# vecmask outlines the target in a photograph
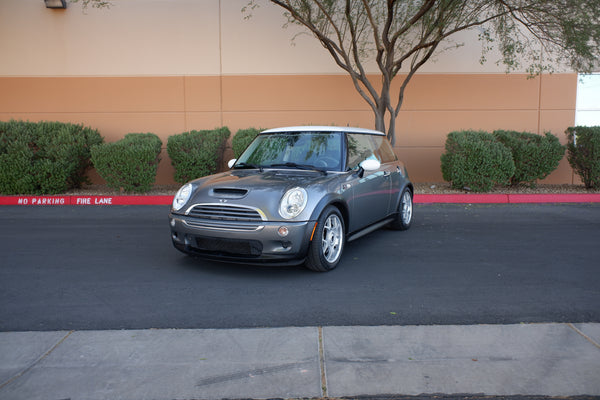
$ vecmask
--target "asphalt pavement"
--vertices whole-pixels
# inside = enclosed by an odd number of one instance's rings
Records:
[[[185,399],[274,399],[335,397],[394,398],[401,396],[468,398],[491,396],[565,396],[600,397],[600,324],[592,312],[580,314],[587,321],[495,324],[388,325],[362,326],[326,325],[220,329],[3,330],[0,334],[0,400],[39,399],[49,400],[142,399],[164,400]],[[598,248],[593,247],[598,208],[579,213],[576,208],[560,208],[560,213],[543,211],[542,216],[560,217],[564,222],[587,215],[588,223],[578,219],[574,226],[588,226],[584,252],[549,252],[559,263],[582,264],[585,259],[598,254]],[[436,225],[430,220],[422,221],[421,235],[431,235],[431,229],[445,229],[442,239],[461,244],[464,233],[483,235],[476,227],[486,222],[484,209],[477,209],[458,230],[448,229],[453,221],[446,216],[453,210],[441,207],[439,214],[447,219]],[[582,269],[578,274],[564,278],[565,282],[583,288],[579,275],[592,281],[577,299],[598,302],[597,274]],[[510,252],[523,237],[531,237],[531,243],[543,242],[543,235],[527,235],[502,239],[499,251]],[[27,260],[29,246],[42,246],[38,241],[33,241],[22,248],[17,245],[8,250]],[[507,211],[503,216],[504,223],[514,223],[519,219]],[[0,295],[7,302],[15,294],[4,283],[5,295]],[[472,249],[479,263],[486,263],[482,250]],[[15,221],[24,221],[35,224],[40,219],[15,217]],[[533,264],[537,269],[548,265],[545,259]],[[541,230],[550,226],[542,217],[538,225]],[[585,310],[600,309],[600,304],[587,304]],[[547,296],[566,300],[565,295],[558,292]],[[349,267],[361,261],[352,256],[348,260]],[[458,254],[469,250],[469,245],[455,249]],[[550,268],[545,271],[558,280],[557,272]],[[488,228],[491,236],[502,221]],[[542,294],[536,292],[528,298],[533,302]],[[560,235],[554,232],[553,243],[559,244]],[[120,243],[119,237],[111,237],[108,242]],[[35,252],[38,260],[43,260],[43,254]],[[539,260],[532,252],[530,260]]]
[[[545,322],[576,323],[600,322],[600,208],[600,204],[534,205],[445,205],[417,205],[413,227],[405,233],[383,229],[347,244],[340,266],[329,273],[314,273],[302,267],[256,266],[210,262],[185,256],[171,246],[166,206],[34,207],[0,207],[0,331],[114,330],[127,329],[208,329],[331,326],[520,324]]]

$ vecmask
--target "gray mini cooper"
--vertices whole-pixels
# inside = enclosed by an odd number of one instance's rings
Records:
[[[338,265],[346,242],[360,237],[386,225],[397,230],[406,230],[411,226],[413,211],[413,188],[404,165],[395,155],[383,132],[358,128],[312,126],[271,129],[261,132],[238,159],[229,161],[229,171],[197,179],[185,184],[175,195],[170,216],[171,235],[174,246],[184,253],[222,261],[249,263],[299,264],[304,262],[309,269],[317,271],[330,271]]]

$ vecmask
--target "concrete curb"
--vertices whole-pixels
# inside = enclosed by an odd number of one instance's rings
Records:
[[[529,203],[596,203],[600,202],[600,193],[583,193],[561,194],[556,194],[447,194],[443,195],[415,194],[414,198],[414,202],[420,204],[434,203],[485,204],[506,204]]]
[[[98,205],[170,205],[173,200],[173,195],[145,196],[141,195],[137,196],[133,195],[127,196],[54,196],[0,196],[0,205],[46,206],[49,205],[79,205],[83,206]]]
[[[453,203],[458,204],[505,204],[534,203],[600,203],[600,193],[573,193],[571,194],[441,194],[415,194],[414,199],[415,204]],[[24,196],[0,196],[0,205],[46,206],[51,205],[74,205],[79,206],[108,205],[168,205],[172,203],[173,195],[148,196],[142,195],[108,196],[75,196],[71,195],[33,196],[22,195]]]

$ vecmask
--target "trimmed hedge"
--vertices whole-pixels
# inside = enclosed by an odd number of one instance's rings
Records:
[[[211,174],[216,172],[219,164],[222,160],[223,154],[227,140],[230,135],[230,130],[226,127],[211,130],[195,131],[185,132],[181,134],[170,136],[167,145],[167,151],[171,159],[172,164],[175,169],[175,181],[179,183],[184,183],[197,178]]]
[[[496,130],[493,134],[498,141],[510,149],[515,167],[515,173],[510,179],[510,184],[514,186],[521,184],[526,184],[531,186],[535,186],[537,180],[543,179],[555,170],[558,166],[565,153],[565,146],[561,145],[557,137],[548,132],[543,136],[527,132]]]
[[[8,122],[0,122],[0,194],[58,194],[73,188],[78,188],[89,181],[85,174],[87,170],[91,165],[90,156],[90,150],[92,146],[102,143],[103,139],[98,131],[84,126],[58,122],[29,122],[12,120]]]
[[[161,152],[162,142],[158,136],[152,133],[129,133],[122,139],[116,142],[103,144],[92,147],[91,152],[91,158],[97,172],[106,182],[109,187],[127,192],[143,193],[150,191],[155,180]]]
[[[232,140],[232,145],[234,156],[237,159],[247,147],[261,131],[261,129],[251,128],[246,129],[242,129],[238,130]]]
[[[567,148],[568,152],[567,156],[570,164],[575,171],[581,178],[586,188],[600,188],[600,126],[588,127],[578,126],[568,128],[565,132],[568,138]]]
[[[453,188],[460,189],[468,188],[476,192],[488,191],[496,184],[504,185],[508,184],[515,171],[515,167],[510,150],[496,140],[492,134],[481,131],[459,131],[448,134],[445,146],[446,151],[441,157],[441,167],[444,180],[451,182]]]

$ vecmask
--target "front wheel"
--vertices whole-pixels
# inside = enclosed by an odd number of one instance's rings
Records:
[[[413,214],[413,196],[412,191],[407,186],[403,191],[401,197],[398,211],[394,220],[390,224],[390,228],[397,230],[406,230],[410,228],[412,222]]]
[[[305,266],[313,271],[324,272],[329,271],[335,268],[340,261],[345,241],[345,228],[342,216],[338,209],[333,206],[328,206],[319,217],[313,238],[310,246]]]

